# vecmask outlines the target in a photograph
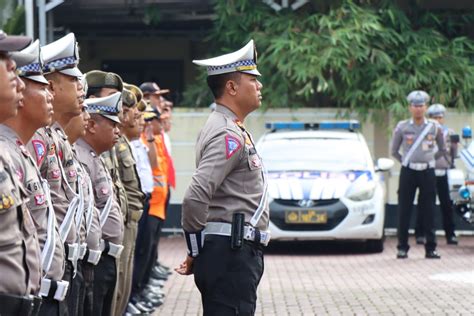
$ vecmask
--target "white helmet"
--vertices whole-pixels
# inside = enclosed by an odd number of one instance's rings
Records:
[[[430,108],[427,109],[427,113],[429,117],[440,117],[438,116],[444,117],[446,113],[446,109],[444,105],[440,104],[434,104],[428,107]]]

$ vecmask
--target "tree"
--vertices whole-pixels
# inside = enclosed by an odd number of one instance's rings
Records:
[[[15,6],[13,1],[9,0],[0,0],[0,29],[1,29],[8,34],[23,34],[25,31],[25,11],[24,6]]]
[[[255,39],[259,56],[258,65],[262,75],[264,107],[339,107],[348,113],[355,111],[364,118],[370,110],[392,111],[397,117],[406,113],[406,95],[413,89],[423,89],[430,93],[432,100],[462,109],[474,110],[474,41],[465,35],[474,23],[474,12],[425,10],[415,3],[405,9],[395,1],[382,0],[374,1],[366,0],[314,1],[296,11],[284,10],[277,12],[261,1],[244,0],[232,1],[216,0],[215,7],[217,18],[208,41],[223,52],[228,52],[239,48],[251,38]],[[211,102],[210,94],[202,91],[205,84],[205,73],[201,72],[195,83],[188,88],[185,94],[185,101],[187,105],[206,106]],[[216,55],[219,50],[211,50],[210,56]]]

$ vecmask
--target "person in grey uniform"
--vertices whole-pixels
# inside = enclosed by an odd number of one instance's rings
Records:
[[[195,64],[207,67],[208,76],[207,82],[215,98],[216,110],[212,112],[198,136],[196,147],[196,168],[190,184],[185,193],[182,208],[182,224],[188,250],[188,254],[184,262],[175,270],[179,273],[185,275],[194,273],[195,282],[201,293],[204,315],[255,315],[257,287],[263,274],[263,246],[267,244],[270,237],[268,230],[269,212],[264,168],[256,149],[251,135],[243,125],[245,117],[260,106],[262,97],[261,93],[262,85],[257,79],[260,74],[257,69],[256,50],[252,39],[248,44],[236,52],[205,60],[194,60]]]
[[[434,214],[436,191],[436,182],[434,168],[436,159],[446,153],[444,138],[440,125],[435,121],[426,119],[425,114],[430,96],[425,92],[417,90],[410,93],[407,98],[411,115],[411,119],[398,122],[393,134],[391,145],[391,153],[402,165],[400,173],[398,195],[398,225],[397,229],[398,241],[398,249],[397,258],[404,259],[408,257],[409,246],[408,241],[408,231],[416,190],[419,189],[419,210],[423,215],[423,225],[426,239],[425,248],[425,257],[431,259],[439,259],[440,255],[436,252],[436,239],[434,227]]]
[[[41,298],[37,296],[40,285],[41,268],[39,264],[40,256],[40,249],[34,224],[26,205],[27,194],[19,178],[7,149],[4,145],[0,145],[0,255],[0,269],[2,277],[0,284],[0,315],[10,316],[17,315],[37,315],[41,302]],[[18,51],[29,45],[31,38],[20,36],[9,36],[0,29],[0,124],[17,115],[19,105],[25,85],[18,77],[16,73],[16,63],[11,57],[11,52]]]
[[[93,316],[102,315],[107,316],[113,314],[113,300],[117,279],[117,265],[123,248],[122,244],[124,231],[124,224],[110,175],[107,170],[100,154],[110,149],[117,142],[119,134],[118,125],[120,121],[117,115],[121,106],[121,93],[117,92],[107,97],[86,99],[87,110],[91,117],[88,122],[85,136],[76,141],[76,148],[79,159],[86,169],[91,178],[94,194],[95,204],[100,213],[100,225],[102,229],[102,237],[99,248],[103,251],[99,262],[95,268],[93,298]]]
[[[59,315],[59,306],[64,299],[68,290],[69,282],[61,280],[64,272],[64,246],[60,240],[58,228],[49,192],[49,187],[46,180],[42,178],[36,162],[24,145],[29,141],[37,129],[51,124],[53,114],[52,101],[53,97],[47,88],[49,83],[42,74],[39,41],[37,40],[19,54],[14,54],[13,58],[22,59],[24,54],[31,55],[35,58],[28,64],[18,68],[17,72],[26,85],[23,94],[23,106],[18,110],[18,115],[4,122],[0,127],[0,142],[9,149],[18,175],[26,190],[29,199],[27,206],[33,218],[40,242],[42,276],[40,294],[42,298],[42,304],[38,315]]]
[[[64,245],[66,262],[63,280],[69,282],[71,289],[82,283],[82,276],[81,269],[77,265],[80,248],[77,231],[73,221],[81,199],[77,191],[77,174],[72,157],[72,151],[68,143],[63,129],[68,123],[70,119],[81,114],[83,105],[84,95],[82,85],[79,78],[83,75],[77,67],[79,59],[77,42],[73,33],[69,34],[41,48],[42,55],[44,59],[43,72],[45,77],[49,82],[49,90],[55,95],[52,103],[54,111],[52,124],[48,127],[38,129],[27,145],[31,154],[35,157],[42,176],[47,180],[50,187],[52,202],[58,223],[60,238]],[[66,304],[60,305],[60,315],[67,314],[76,315],[78,306],[77,295],[71,295],[73,290],[69,290],[66,297]]]
[[[432,104],[427,111],[428,117],[436,121],[440,124],[446,145],[446,154],[439,156],[436,160],[435,169],[437,194],[439,199],[442,218],[443,227],[447,244],[453,245],[457,245],[458,241],[455,234],[455,227],[453,217],[453,204],[450,197],[447,172],[450,169],[454,168],[454,159],[457,155],[458,148],[458,144],[450,141],[450,136],[454,134],[453,130],[449,128],[444,124],[444,120],[446,113],[446,109],[444,105],[440,104]],[[423,225],[423,214],[418,212],[415,234],[418,242],[420,236],[424,236]]]

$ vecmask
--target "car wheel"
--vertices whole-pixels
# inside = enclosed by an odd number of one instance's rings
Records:
[[[370,253],[379,253],[383,252],[384,248],[385,235],[381,239],[369,240],[366,241],[366,250]]]

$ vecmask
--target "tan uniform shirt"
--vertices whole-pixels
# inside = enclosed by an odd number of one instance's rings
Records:
[[[0,147],[2,151],[0,158],[0,258],[0,268],[1,274],[0,293],[16,295],[38,294],[40,282],[39,278],[41,274],[39,261],[40,259],[40,249],[33,221],[26,207],[26,193],[18,179],[18,175],[14,169],[8,150],[3,143]],[[26,258],[26,266],[23,259]]]
[[[48,220],[48,199],[43,189],[41,176],[35,162],[26,148],[22,143],[15,131],[4,125],[0,124],[0,141],[2,145],[9,149],[13,164],[20,181],[25,189],[29,200],[26,204],[31,215],[37,231],[41,252],[43,250],[48,234],[47,228]],[[54,251],[51,264],[48,271],[43,271],[45,277],[54,280],[61,280],[64,273],[64,248],[63,244],[60,240],[57,225],[53,232],[56,236],[56,242],[54,247]]]
[[[50,187],[52,202],[55,212],[57,221],[59,226],[62,224],[68,209],[69,205],[73,198],[73,197],[65,182],[68,180],[63,178],[59,164],[60,164],[62,160],[60,156],[64,157],[64,153],[60,154],[56,139],[59,138],[51,128],[47,127],[38,129],[28,144],[27,147],[31,154],[36,158],[36,162],[40,170],[42,177],[47,180]],[[66,239],[66,243],[71,244],[75,243],[77,239],[76,234],[76,229],[73,223],[68,233]]]
[[[145,196],[141,189],[141,186],[136,167],[136,161],[132,153],[131,144],[123,134],[115,146],[115,150],[118,163],[118,169],[121,181],[126,191],[129,211],[133,211],[138,212],[143,210],[143,201]],[[130,220],[139,221],[138,213],[132,215],[129,213],[127,217],[127,222]],[[134,216],[134,218],[130,217]]]
[[[80,165],[76,168],[78,173],[80,181],[77,185],[81,185],[84,198],[84,207],[82,219],[80,225],[80,237],[81,243],[86,242],[88,248],[92,250],[99,250],[102,232],[99,221],[99,210],[96,208],[95,203],[94,193],[91,181],[89,167],[86,165],[81,163],[77,154],[76,148],[73,144],[72,148],[74,153],[74,159]],[[89,204],[92,207],[90,211],[91,213],[89,218]],[[79,224],[76,220],[76,229]]]
[[[450,139],[450,136],[454,134],[454,131],[445,126],[441,125],[441,127],[445,141],[446,147],[446,154],[444,155],[439,156],[436,160],[435,170],[436,169],[443,170],[450,169],[453,158],[457,156],[458,148],[458,147],[456,143],[452,143]]]
[[[234,113],[224,106],[217,105],[215,111],[210,116],[198,137],[196,148],[196,169],[184,197],[182,209],[182,227],[187,232],[194,232],[202,230],[208,222],[222,222],[231,223],[233,213],[240,212],[244,213],[246,222],[249,222],[259,205],[264,191],[264,181],[262,173],[262,164],[249,133],[241,129],[236,123],[237,119]],[[269,210],[267,202],[264,206],[263,214],[256,226],[264,231],[268,228]]]
[[[119,204],[120,208],[122,212],[123,220],[125,223],[127,221],[128,207],[128,200],[126,192],[122,182],[120,178],[118,168],[119,164],[117,158],[115,150],[115,146],[112,149],[108,151],[101,154],[101,156],[110,175],[111,175],[116,194],[117,194],[117,200]]]
[[[393,133],[391,148],[392,156],[402,163],[406,155],[418,137],[423,131],[427,125],[431,123],[432,125],[429,131],[424,138],[419,146],[414,151],[409,160],[409,163],[434,163],[435,159],[446,154],[445,141],[439,124],[432,120],[425,119],[424,123],[420,125],[415,124],[413,120],[405,120],[398,123]],[[402,154],[400,154],[400,146],[402,150]]]
[[[95,152],[90,145],[86,143],[83,139],[79,139],[76,143],[76,148],[78,157],[83,164],[88,166],[89,172],[94,190],[95,205],[101,213],[110,195],[113,195],[111,210],[102,228],[102,238],[115,244],[122,244],[123,239],[124,227],[123,219],[121,214],[120,207],[116,198],[113,185],[111,185],[111,180],[110,175],[106,168],[104,163],[100,157]]]

